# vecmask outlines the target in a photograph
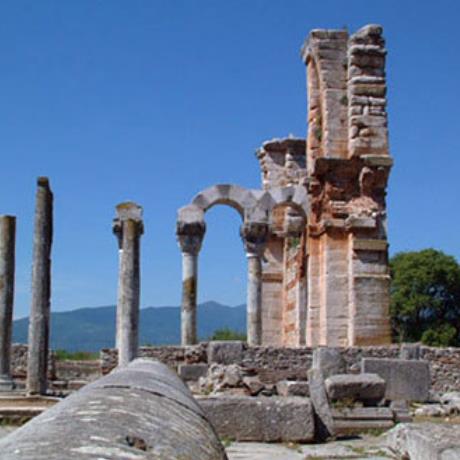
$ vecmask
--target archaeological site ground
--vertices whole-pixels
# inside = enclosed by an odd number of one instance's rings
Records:
[[[197,193],[177,211],[176,235],[182,259],[181,345],[139,347],[139,322],[141,247],[144,232],[143,207],[131,201],[117,204],[113,222],[114,250],[119,249],[119,269],[115,348],[101,350],[98,361],[58,360],[49,345],[53,211],[52,179],[41,177],[37,180],[31,302],[28,344],[11,344],[15,266],[15,216],[0,216],[0,453],[0,459],[84,459],[229,460],[374,459],[452,460],[460,457],[460,349],[391,342],[386,190],[393,163],[388,141],[386,65],[386,48],[382,26],[369,24],[356,31],[316,29],[310,32],[300,52],[307,72],[307,138],[286,137],[263,140],[256,154],[261,170],[261,188],[251,190],[236,184],[216,184]],[[247,341],[198,341],[197,308],[200,249],[206,234],[205,212],[217,204],[233,207],[241,217],[240,233],[247,259]]]

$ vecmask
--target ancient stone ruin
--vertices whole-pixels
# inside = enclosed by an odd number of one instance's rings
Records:
[[[341,346],[386,344],[390,342],[389,313],[389,282],[385,192],[392,161],[389,154],[386,110],[385,45],[380,26],[369,25],[350,36],[347,31],[313,30],[302,48],[302,56],[307,68],[308,94],[308,129],[307,140],[290,137],[266,141],[256,153],[261,167],[262,185],[261,190],[250,190],[235,185],[219,184],[198,193],[189,204],[178,211],[177,236],[183,256],[182,342],[189,345],[196,342],[197,262],[205,230],[205,213],[213,206],[220,204],[232,206],[242,217],[241,235],[248,260],[247,314],[248,343],[280,346],[322,345]]]
[[[140,268],[140,242],[144,231],[142,207],[132,201],[118,204],[112,228],[118,242],[119,264],[115,349],[102,349],[97,363],[57,362],[49,349],[51,275],[51,251],[53,236],[53,196],[48,179],[42,176],[37,180],[32,278],[32,298],[28,345],[11,344],[13,309],[16,217],[0,215],[0,421],[15,422],[37,417],[0,441],[0,458],[11,459],[95,458],[176,460],[262,458],[225,448],[222,441],[282,443],[302,456],[271,456],[271,446],[264,458],[364,458],[347,443],[332,455],[312,453],[309,443],[329,441],[374,430],[391,430],[388,436],[365,451],[365,458],[422,459],[460,459],[460,349],[428,347],[417,344],[390,344],[388,248],[386,233],[385,191],[392,161],[388,151],[384,43],[381,26],[369,25],[350,36],[343,30],[312,30],[302,50],[308,78],[308,140],[290,137],[266,141],[257,152],[262,174],[262,189],[253,191],[236,185],[216,185],[201,192],[178,213],[177,238],[183,255],[181,345],[139,348]],[[199,254],[206,229],[205,212],[218,203],[233,207],[242,218],[240,233],[248,261],[247,311],[247,341],[198,342],[196,320]],[[416,421],[420,417],[455,417],[454,426]]]

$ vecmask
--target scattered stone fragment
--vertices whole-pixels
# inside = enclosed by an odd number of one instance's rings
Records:
[[[385,380],[386,384],[385,397],[388,400],[425,401],[429,400],[429,392],[431,384],[429,365],[427,361],[419,360],[385,359],[377,358],[363,358],[362,363],[362,373],[375,373]]]
[[[228,364],[232,364],[236,362],[240,362],[242,357],[243,349],[243,342],[239,341],[213,341],[208,343],[208,363]]]
[[[361,401],[368,405],[378,404],[383,398],[385,394],[385,381],[376,374],[340,374],[331,376],[325,380],[325,386],[327,394],[330,400],[342,400],[347,399],[353,401]]]
[[[243,378],[243,383],[244,385],[248,390],[251,396],[257,396],[265,387],[263,383],[260,380],[258,376],[246,376],[244,377]]]
[[[416,460],[454,460],[460,458],[460,425],[453,425],[433,423],[404,423],[398,425],[387,433],[386,437],[389,447],[402,458],[408,458]]]
[[[399,423],[407,423],[412,421],[412,417],[410,413],[410,408],[408,402],[403,400],[396,400],[390,402],[390,408],[393,412],[395,421]]]
[[[208,369],[208,365],[204,363],[197,363],[193,364],[181,364],[178,369],[178,373],[182,380],[187,381],[198,381],[202,377],[206,376]]]
[[[184,359],[187,364],[206,363],[207,361],[207,343],[202,342],[196,345],[190,345],[185,347]]]
[[[410,344],[406,343],[401,345],[400,352],[400,359],[415,360],[421,359],[420,358],[420,344],[416,343],[414,344]]]
[[[311,368],[308,373],[309,392],[315,415],[316,437],[320,440],[335,436],[335,432],[334,423],[325,386],[323,375],[321,370]]]
[[[222,382],[222,387],[235,387],[239,386],[242,382],[242,374],[241,370],[239,366],[235,364],[228,365],[224,369],[224,376]]]
[[[316,369],[321,369],[325,379],[332,375],[337,374],[346,374],[346,363],[339,350],[335,348],[323,347],[319,347],[313,350],[313,360],[312,367]]]
[[[290,397],[255,398],[249,397],[213,397],[197,399],[199,403],[220,437],[240,441],[279,442],[311,442],[314,438],[314,420],[312,406],[308,398]]]
[[[300,396],[304,397],[309,396],[309,386],[308,381],[293,381],[285,380],[277,383],[276,387],[278,395],[283,396]]]

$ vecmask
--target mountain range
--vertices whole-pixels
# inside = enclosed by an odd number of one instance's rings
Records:
[[[55,349],[64,349],[68,351],[98,351],[102,348],[114,347],[116,312],[115,306],[100,306],[102,307],[83,308],[62,312],[51,312],[51,325],[50,348]],[[180,343],[180,307],[148,307],[140,310],[140,326],[139,341],[141,345],[163,345]],[[235,331],[244,333],[246,329],[246,305],[232,307],[209,301],[198,306],[197,322],[198,336],[201,340],[208,339],[217,329],[228,328]],[[13,329],[13,343],[27,343],[28,325],[28,318],[14,320]]]

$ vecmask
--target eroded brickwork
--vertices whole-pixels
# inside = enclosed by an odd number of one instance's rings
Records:
[[[249,190],[233,185],[223,184],[214,186],[198,194],[189,205],[178,211],[178,241],[183,241],[183,229],[191,224],[204,226],[204,215],[209,208],[217,204],[230,205],[241,215],[243,222],[241,233],[248,257],[252,257],[248,274],[248,332],[254,329],[254,317],[261,318],[261,342],[265,345],[292,347],[325,345],[330,346],[382,345],[390,342],[388,249],[386,229],[386,188],[392,160],[389,154],[386,107],[385,44],[380,26],[369,25],[350,35],[346,30],[312,30],[302,49],[302,57],[306,66],[308,99],[307,104],[307,140],[291,137],[266,141],[256,153],[261,168],[262,190]],[[269,229],[263,244],[263,252],[248,251],[247,228],[263,228]],[[252,277],[250,267],[256,264],[262,267],[262,276]]]

